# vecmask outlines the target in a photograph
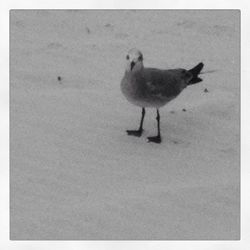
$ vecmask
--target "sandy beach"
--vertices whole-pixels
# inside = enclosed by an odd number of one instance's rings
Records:
[[[13,11],[10,15],[10,206],[10,239],[15,240],[240,240],[240,44],[240,15],[238,11],[72,11]],[[201,61],[205,64],[202,76],[203,82],[190,86],[176,99],[161,109],[161,125],[163,142],[159,145],[146,142],[146,137],[155,133],[155,110],[148,110],[145,119],[145,133],[140,139],[127,136],[125,130],[137,127],[141,110],[127,102],[120,90],[120,82],[125,70],[125,59],[127,51],[134,46],[143,52],[145,66],[167,69],[172,68],[191,68]]]

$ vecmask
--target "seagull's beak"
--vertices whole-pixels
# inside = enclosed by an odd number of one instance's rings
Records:
[[[135,66],[135,62],[133,61],[132,60],[130,67],[131,65],[131,72],[134,66]]]

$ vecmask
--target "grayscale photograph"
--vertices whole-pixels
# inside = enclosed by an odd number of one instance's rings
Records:
[[[10,226],[10,240],[240,240],[240,10],[66,10],[14,10],[9,11],[10,23]]]

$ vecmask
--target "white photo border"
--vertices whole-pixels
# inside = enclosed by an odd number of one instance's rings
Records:
[[[212,249],[227,250],[236,249],[238,250],[249,249],[250,243],[250,196],[246,190],[250,190],[250,168],[248,167],[250,162],[250,118],[247,107],[250,107],[250,99],[247,94],[250,93],[250,78],[249,76],[250,66],[248,58],[250,58],[250,2],[247,0],[223,0],[219,1],[213,0],[191,0],[187,1],[183,0],[173,1],[156,0],[152,1],[134,0],[130,2],[123,0],[116,1],[112,0],[84,0],[86,1],[74,0],[69,1],[63,0],[32,0],[11,0],[0,2],[0,26],[1,32],[0,47],[1,51],[0,63],[0,67],[2,83],[0,85],[0,102],[1,130],[0,139],[1,160],[2,166],[0,169],[0,219],[1,223],[0,232],[0,249],[13,250],[51,249],[56,250],[72,249],[76,250],[88,249],[92,250],[99,249],[137,249],[141,249],[145,250],[150,249],[158,250],[163,249],[208,250]],[[241,240],[237,241],[10,241],[9,238],[9,11],[12,9],[240,9],[241,11]]]

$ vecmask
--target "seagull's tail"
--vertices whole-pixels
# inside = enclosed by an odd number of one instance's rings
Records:
[[[189,85],[195,84],[202,81],[202,79],[197,76],[200,74],[200,73],[204,65],[202,62],[200,63],[193,68],[187,71],[192,74],[193,77],[191,79],[188,84]]]

